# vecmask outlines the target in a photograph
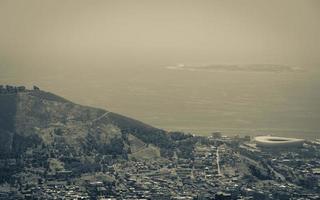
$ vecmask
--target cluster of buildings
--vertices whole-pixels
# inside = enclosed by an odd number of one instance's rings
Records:
[[[269,194],[270,197],[278,190],[278,196],[272,197],[278,199],[320,199],[320,152],[320,144],[314,141],[309,141],[301,139],[269,136],[258,136],[253,141],[241,143],[237,148],[237,150],[242,156],[246,158],[247,162],[252,164],[257,163],[262,177],[265,172],[262,183],[267,183],[271,180],[273,181],[271,185],[264,184],[262,190],[265,194]],[[255,184],[256,189],[258,184]]]
[[[191,158],[180,158],[176,155],[170,159],[162,158],[155,160],[120,160],[116,162],[101,162],[101,167],[89,172],[81,173],[70,170],[59,170],[53,173],[37,165],[37,160],[32,160],[22,174],[16,174],[12,182],[7,183],[7,190],[2,189],[6,186],[0,184],[0,199],[126,199],[157,199],[161,200],[172,199],[180,200],[197,199],[211,199],[215,200],[236,199],[248,200],[255,199],[320,199],[320,147],[319,143],[304,141],[302,145],[293,146],[275,151],[271,148],[259,145],[255,140],[251,141],[249,137],[226,137],[216,134],[211,137],[203,138],[196,143]],[[17,162],[10,161],[11,165],[17,165]],[[99,158],[92,156],[92,160]]]
[[[305,143],[303,146],[294,146],[286,151],[278,151],[278,153],[274,153],[273,149],[263,148],[257,147],[256,141],[250,141],[248,137],[242,138],[238,138],[220,137],[210,137],[204,144],[199,143],[194,147],[193,157],[187,159],[175,157],[171,160],[163,159],[151,161],[132,161],[116,164],[112,167],[112,171],[108,176],[112,176],[114,181],[106,187],[107,189],[101,191],[114,191],[104,196],[113,199],[262,199],[319,199],[319,179],[320,181],[319,172],[320,167],[319,156],[320,150],[318,145]],[[255,156],[251,156],[240,149],[245,148],[244,146],[254,149]],[[300,178],[295,181],[293,177]],[[96,193],[96,195],[101,195],[101,193]]]
[[[0,85],[0,94],[8,94],[15,93],[24,92],[28,91],[25,86],[15,86],[7,85],[3,86],[5,85]],[[33,86],[33,90],[40,90],[40,88],[36,86]]]

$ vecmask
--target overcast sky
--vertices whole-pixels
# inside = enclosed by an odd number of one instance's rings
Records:
[[[0,61],[2,67],[17,66],[21,67],[34,66],[51,67],[60,65],[64,67],[91,66],[107,67],[113,65],[125,65],[129,66],[170,64],[183,63],[264,63],[301,65],[306,64],[320,64],[320,0],[212,0],[206,1],[200,0],[188,1],[160,0],[156,1],[148,0],[143,1],[137,0],[120,1],[70,0],[0,0]]]

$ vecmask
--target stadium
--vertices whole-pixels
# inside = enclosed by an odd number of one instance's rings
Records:
[[[254,138],[257,146],[259,147],[276,148],[280,148],[297,147],[302,147],[304,141],[303,139],[289,138],[284,137],[266,136],[259,136]]]

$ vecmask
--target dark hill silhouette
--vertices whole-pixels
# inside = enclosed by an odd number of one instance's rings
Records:
[[[127,143],[127,135],[131,134],[147,144],[153,144],[161,148],[167,148],[172,146],[171,139],[164,130],[158,129],[136,120],[114,113],[101,109],[78,105],[57,95],[37,89],[38,90],[26,90],[22,92],[0,93],[0,158],[13,158],[21,156],[28,148],[38,148],[40,145],[54,148],[57,155],[70,154],[74,155],[81,154],[88,154],[96,152],[104,154],[122,154],[125,156],[130,150],[130,144]]]

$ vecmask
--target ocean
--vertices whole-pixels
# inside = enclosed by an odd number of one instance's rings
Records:
[[[171,131],[182,131],[195,134],[207,135],[213,132],[219,131],[227,135],[257,135],[268,134],[291,137],[306,138],[320,138],[320,70],[316,67],[301,68],[303,70],[281,71],[231,70],[212,70],[192,68],[184,69],[158,65],[159,66],[113,67],[83,67],[68,69],[62,67],[50,68],[14,68],[3,70],[0,76],[0,84],[25,85],[29,87],[36,85],[43,89],[57,94],[77,103],[102,108],[134,118],[157,127]]]

